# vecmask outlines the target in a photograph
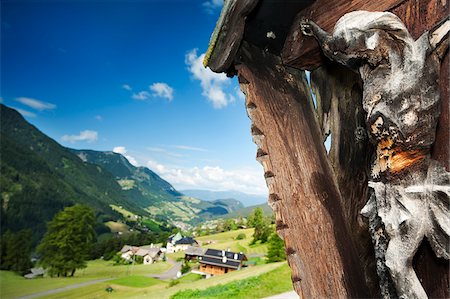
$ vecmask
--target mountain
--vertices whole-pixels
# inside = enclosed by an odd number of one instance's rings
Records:
[[[225,215],[243,207],[242,203],[234,199],[225,199],[210,201],[201,200],[194,197],[186,196],[179,192],[169,183],[161,178],[151,170],[145,167],[136,167],[130,164],[126,158],[119,154],[111,152],[103,152],[88,150],[70,150],[75,154],[84,162],[99,165],[110,172],[121,187],[124,194],[131,200],[154,215],[167,219],[174,224],[183,228],[187,228],[186,224],[194,224],[214,217],[218,215]]]
[[[154,205],[163,201],[170,201],[177,200],[182,194],[176,190],[171,184],[164,180],[151,170],[145,167],[136,167],[129,163],[127,159],[120,154],[109,151],[77,150],[72,149],[71,152],[77,155],[82,161],[100,166],[107,170],[112,174],[124,193],[136,203],[140,206],[145,208],[151,205]]]
[[[168,222],[183,229],[219,215],[225,215],[243,207],[239,201],[232,199],[226,199],[207,201],[184,195],[176,190],[173,186],[148,168],[132,166],[126,158],[117,153],[88,150],[75,150],[62,146],[30,124],[15,110],[0,103],[0,224],[4,232],[9,229],[16,231],[25,228],[33,228],[35,241],[39,240],[46,230],[46,224],[54,215],[65,207],[80,203],[88,205],[94,209],[100,222],[115,221],[123,217],[118,211],[123,211],[155,220],[163,227]]]
[[[245,206],[250,206],[265,203],[267,200],[267,196],[250,194],[245,193],[237,191],[216,191],[202,190],[198,190],[192,189],[194,190],[181,190],[180,192],[188,196],[208,201],[213,201],[219,199],[234,199],[239,201]]]
[[[98,216],[106,219],[119,217],[110,207],[111,204],[122,206],[128,210],[141,215],[148,214],[145,210],[127,199],[120,186],[115,180],[111,173],[99,166],[83,162],[69,150],[48,137],[26,121],[17,111],[0,104],[0,201],[1,205],[0,214],[2,230],[19,230],[25,228],[33,228],[34,238],[38,239],[46,231],[46,222],[52,219],[53,215],[68,206],[78,203],[86,204],[94,208]]]

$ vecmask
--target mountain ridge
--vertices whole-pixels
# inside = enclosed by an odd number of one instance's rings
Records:
[[[98,217],[106,221],[116,219],[122,216],[112,209],[112,205],[119,206],[135,214],[156,219],[161,223],[169,222],[184,229],[206,219],[210,219],[217,215],[224,215],[243,207],[242,204],[234,200],[224,200],[210,202],[187,196],[178,191],[168,182],[146,167],[135,167],[122,155],[109,151],[77,150],[64,147],[29,123],[15,110],[0,103],[0,155],[0,205],[1,226],[5,230],[10,229],[15,231],[32,227],[36,232],[35,238],[39,238],[45,232],[46,224],[54,215],[65,207],[78,203],[84,203],[94,208]]]

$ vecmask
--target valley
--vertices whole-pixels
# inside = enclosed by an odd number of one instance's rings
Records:
[[[169,262],[159,262],[149,265],[116,265],[111,261],[97,260],[89,261],[87,268],[76,273],[74,277],[62,278],[53,278],[47,277],[28,280],[22,277],[7,271],[0,271],[0,298],[14,298],[28,296],[32,294],[44,294],[33,298],[146,298],[151,294],[152,298],[170,298],[179,292],[190,292],[197,290],[208,290],[213,293],[216,287],[226,288],[229,283],[231,288],[233,283],[249,281],[250,287],[246,288],[242,298],[260,298],[292,290],[292,286],[290,282],[290,271],[285,262],[271,263],[265,264],[264,257],[267,253],[267,244],[250,244],[254,229],[243,229],[204,236],[196,239],[206,248],[211,248],[236,250],[243,250],[252,262],[245,269],[220,276],[216,276],[205,280],[199,275],[190,273],[176,280],[177,284],[171,283],[171,279],[165,280],[159,280],[148,277],[169,270],[173,264]],[[185,257],[183,252],[166,255],[170,261]],[[257,281],[277,281],[276,286],[269,282],[264,286],[253,282],[257,277]],[[60,290],[52,294],[45,295],[44,292],[52,290]],[[244,234],[245,238],[237,241],[237,235]],[[114,290],[110,293],[105,291],[109,286]],[[173,298],[183,298],[183,293]],[[72,289],[65,290],[61,288],[70,288],[72,285]]]
[[[146,167],[134,167],[123,155],[109,151],[77,150],[63,147],[30,124],[15,110],[0,103],[1,123],[1,140],[0,149],[2,156],[0,163],[1,171],[0,181],[1,223],[3,230],[20,230],[35,226],[34,243],[38,241],[45,231],[45,224],[56,212],[76,203],[84,203],[95,210],[99,224],[111,222],[121,222],[132,221],[122,210],[144,219],[151,219],[154,226],[160,226],[160,231],[170,231],[172,226],[187,230],[202,222],[233,213],[238,216],[240,209],[244,209],[244,205],[236,199],[219,197],[212,200],[207,196],[208,200],[187,196],[178,191],[168,182]],[[23,205],[29,207],[24,210]],[[220,192],[217,196],[225,194]]]

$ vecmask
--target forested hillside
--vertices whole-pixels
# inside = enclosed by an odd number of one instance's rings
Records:
[[[167,222],[184,228],[215,216],[228,214],[242,207],[241,202],[234,200],[221,200],[210,202],[185,196],[179,192],[169,183],[147,168],[132,166],[126,158],[117,153],[86,150],[74,150],[62,146],[30,124],[15,110],[0,104],[0,165],[1,223],[2,229],[15,231],[33,227],[33,237],[35,242],[40,239],[46,229],[46,223],[59,211],[68,206],[81,202],[95,209],[99,224],[111,220],[115,221],[124,216],[112,210],[111,205],[118,206],[134,214],[155,219],[163,226]]]
[[[0,163],[1,225],[3,230],[18,230],[32,227],[34,232],[33,237],[39,239],[45,231],[46,222],[50,220],[56,212],[60,211],[66,206],[70,206],[76,203],[84,203],[94,208],[98,217],[106,219],[119,216],[110,208],[110,204],[120,205],[138,214],[147,214],[147,212],[132,202],[121,192],[121,188],[112,175],[102,167],[81,161],[78,157],[30,124],[16,111],[0,104],[0,150],[1,156]]]

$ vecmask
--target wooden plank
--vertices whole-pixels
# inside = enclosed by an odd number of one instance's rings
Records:
[[[247,16],[256,6],[259,0],[226,0],[219,19],[211,38],[204,62],[205,67],[207,66],[212,70],[219,73],[227,71],[230,67],[240,46],[243,37],[245,26],[245,21]]]
[[[320,48],[315,39],[311,37],[303,36],[300,30],[300,23],[303,18],[307,18],[313,21],[326,31],[331,33],[337,20],[345,14],[354,10],[383,11],[389,10],[405,1],[403,0],[381,0],[377,1],[355,0],[317,0],[310,6],[298,13],[294,21],[285,43],[281,56],[283,60],[284,64],[301,69],[313,69],[322,64],[322,57]]]
[[[333,167],[336,180],[340,191],[345,222],[351,234],[363,267],[365,277],[371,299],[380,297],[378,280],[373,246],[367,225],[362,221],[360,213],[368,198],[368,171],[373,152],[373,147],[370,143],[365,132],[365,113],[362,106],[362,82],[360,76],[354,72],[336,63],[325,62],[322,66],[312,71],[310,77],[311,87],[316,97],[317,115],[322,129],[323,139],[330,134],[331,146],[328,156]]]
[[[246,105],[248,114],[252,121],[253,140],[258,146],[257,159],[264,167],[266,180],[269,190],[269,203],[275,212],[277,232],[284,239],[288,261],[292,271],[292,279],[295,289],[301,298],[365,298],[369,297],[358,255],[347,228],[342,210],[340,194],[333,177],[333,172],[328,161],[318,125],[314,113],[312,101],[304,72],[295,70],[289,71],[282,65],[278,57],[245,43],[241,53],[243,64],[236,66],[242,91],[246,94]]]

